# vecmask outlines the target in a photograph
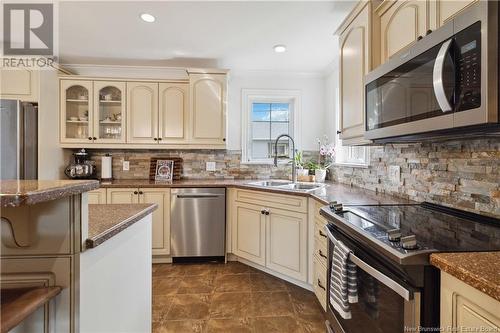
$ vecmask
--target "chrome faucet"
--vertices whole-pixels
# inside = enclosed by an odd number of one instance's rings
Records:
[[[297,182],[296,166],[295,159],[295,144],[293,139],[290,135],[286,134],[282,134],[277,137],[277,138],[275,142],[274,149],[274,164],[277,168],[278,164],[278,157],[277,148],[279,139],[283,137],[288,137],[289,139],[292,143],[292,153],[293,151],[292,160],[292,182],[295,183]]]

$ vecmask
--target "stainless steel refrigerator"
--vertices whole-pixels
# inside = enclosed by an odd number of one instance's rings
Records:
[[[0,179],[37,179],[38,175],[38,119],[37,115],[39,107],[35,104],[23,102],[16,100],[0,99]]]

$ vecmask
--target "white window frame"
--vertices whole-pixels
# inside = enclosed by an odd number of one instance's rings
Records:
[[[242,149],[242,164],[273,164],[273,158],[259,159],[252,159],[251,148],[251,116],[252,104],[260,102],[267,103],[290,103],[290,119],[292,123],[293,132],[291,136],[294,138],[295,145],[295,149],[300,151],[301,143],[301,130],[300,126],[301,110],[301,91],[297,90],[281,90],[259,89],[242,89],[241,122],[241,127],[242,137],[241,141]],[[278,163],[283,164],[288,163],[289,159],[280,159]]]
[[[343,146],[342,141],[339,134],[341,130],[340,127],[340,106],[338,105],[336,113],[335,130],[335,144],[336,148],[335,161],[335,166],[342,166],[362,168],[368,168],[370,164],[370,147],[364,146]],[[363,156],[360,158],[355,158],[356,155]],[[339,96],[339,92],[337,90],[337,96]],[[341,100],[338,97],[337,100]]]

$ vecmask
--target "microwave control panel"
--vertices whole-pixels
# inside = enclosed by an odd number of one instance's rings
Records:
[[[476,23],[456,34],[455,39],[457,45],[456,56],[456,62],[458,86],[457,95],[457,107],[456,111],[463,111],[481,107],[481,21]]]

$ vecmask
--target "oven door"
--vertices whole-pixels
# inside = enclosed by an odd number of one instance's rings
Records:
[[[332,307],[328,296],[328,312],[327,331],[350,333],[368,332],[379,333],[399,333],[412,330],[420,325],[420,290],[408,286],[379,264],[370,259],[369,255],[360,252],[358,247],[340,234],[327,228],[327,232],[329,239],[328,281],[330,281],[331,263],[332,250],[339,238],[355,252],[350,255],[350,260],[357,266],[358,302],[350,304],[351,319],[343,319]],[[327,296],[331,292],[327,281]]]

